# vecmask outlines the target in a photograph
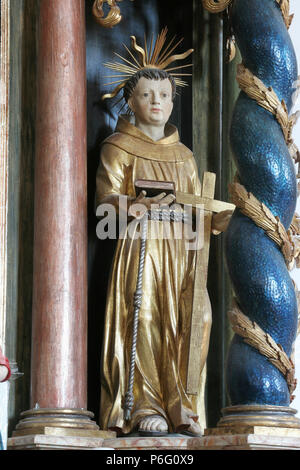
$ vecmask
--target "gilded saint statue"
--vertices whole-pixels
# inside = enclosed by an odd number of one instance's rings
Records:
[[[123,87],[124,98],[131,112],[120,116],[114,133],[103,142],[99,167],[97,173],[96,205],[109,204],[113,206],[120,218],[125,199],[129,217],[125,233],[119,238],[113,261],[108,288],[102,358],[100,428],[116,431],[119,436],[137,431],[141,436],[161,436],[172,432],[196,436],[202,435],[203,425],[199,417],[203,411],[199,410],[200,399],[187,392],[186,385],[196,258],[196,249],[188,249],[185,238],[177,236],[178,225],[183,223],[183,208],[176,200],[176,191],[201,196],[201,185],[195,160],[191,151],[181,143],[177,129],[169,121],[176,93],[176,86],[184,84],[175,67],[172,71],[165,70],[171,61],[186,57],[193,50],[174,56],[161,52],[165,37],[165,29],[154,43],[152,52],[137,46],[134,36],[131,44],[140,56],[137,60],[131,52],[132,66],[119,64],[119,69],[112,63],[107,65],[122,73],[119,84],[114,92],[104,98],[115,96]],[[165,222],[163,218],[148,221],[147,230],[155,229],[155,237],[147,235],[143,266],[142,299],[139,305],[138,326],[134,364],[133,397],[129,419],[124,416],[124,406],[130,373],[133,332],[134,297],[140,264],[140,251],[141,237],[135,236],[141,228],[141,221],[153,206],[160,213],[172,212],[181,215]],[[205,364],[208,348],[211,324],[211,306],[206,292],[205,303],[206,314],[202,334],[203,342],[201,364]],[[161,190],[156,193],[148,193],[146,189],[137,192],[137,182],[143,180],[156,183],[172,182],[175,188],[174,192]],[[226,228],[231,211],[224,211],[212,216],[212,229],[220,233]],[[168,236],[164,236],[164,226],[168,222]],[[120,196],[123,202],[120,207]]]

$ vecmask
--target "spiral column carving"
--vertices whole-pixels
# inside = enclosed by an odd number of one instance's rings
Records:
[[[235,303],[229,315],[235,334],[231,343],[227,360],[226,381],[231,405],[223,415],[220,425],[229,424],[228,415],[245,424],[261,424],[300,427],[289,406],[296,386],[292,353],[297,331],[298,319],[297,293],[289,271],[299,257],[299,221],[295,212],[297,196],[297,177],[294,166],[299,160],[299,153],[292,140],[291,133],[297,116],[290,115],[295,84],[297,80],[297,65],[295,53],[288,31],[292,18],[289,13],[289,0],[235,0],[231,2],[203,0],[203,4],[211,13],[210,3],[229,8],[232,30],[242,57],[242,63],[238,68],[237,78],[241,91],[236,103],[231,122],[230,141],[237,170],[236,181],[229,187],[236,208],[225,236],[225,253],[229,273],[235,295]]]

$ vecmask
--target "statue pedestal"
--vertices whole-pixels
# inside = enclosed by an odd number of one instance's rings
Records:
[[[134,437],[112,438],[108,436],[105,437],[105,432],[99,431],[99,437],[69,436],[65,436],[52,434],[39,434],[13,437],[8,440],[8,450],[99,450],[120,451],[124,450],[129,451],[152,451],[155,453],[165,450],[177,450],[187,455],[192,451],[213,450],[300,450],[300,433],[286,428],[270,428],[256,427],[251,430],[249,429],[247,433],[241,429],[240,433],[232,434],[228,433],[218,434],[221,429],[209,430],[217,433],[213,435],[207,435],[200,438],[196,438],[173,435],[158,438],[140,437]]]
[[[181,435],[173,435],[169,435],[164,437],[123,437],[112,439],[106,439],[103,444],[107,447],[113,448],[117,450],[182,450],[186,451],[189,449],[188,444],[193,438]]]
[[[99,450],[107,450],[107,447],[103,446],[105,436],[103,431],[103,436],[101,436],[101,431],[99,431],[99,437],[70,436],[66,436],[51,434],[40,434],[20,436],[9,438],[7,444],[7,450]]]
[[[169,436],[157,438],[141,437],[126,437],[116,438],[111,436],[115,433],[99,431],[97,437],[69,435],[62,435],[59,429],[57,434],[54,428],[48,430],[48,434],[41,434],[18,436],[8,439],[8,450],[112,450],[138,450],[152,451],[159,450],[182,450],[188,452],[188,444],[193,438],[181,436]]]
[[[117,437],[115,432],[99,430],[98,425],[92,420],[93,414],[87,410],[69,409],[34,409],[21,413],[22,418],[12,436],[7,442],[7,446],[8,450],[88,450],[104,448],[103,443],[105,439],[111,439]]]
[[[262,427],[256,426],[251,429],[249,427],[247,431],[243,429],[238,430],[234,433],[225,432],[219,428],[211,429],[207,435],[200,438],[193,438],[189,443],[189,450],[300,450],[300,430],[296,429],[272,427]]]
[[[226,407],[222,411],[222,417],[218,423],[216,428],[206,429],[202,438],[194,439],[190,444],[190,449],[199,450],[281,450],[300,450],[300,420],[296,416],[297,410],[289,407],[265,405],[242,405]]]

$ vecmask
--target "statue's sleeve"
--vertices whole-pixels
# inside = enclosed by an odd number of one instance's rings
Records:
[[[96,177],[96,208],[102,201],[102,200],[108,196],[114,195],[127,194],[128,181],[127,170],[130,164],[128,154],[123,150],[114,145],[105,142],[101,150],[100,161]]]

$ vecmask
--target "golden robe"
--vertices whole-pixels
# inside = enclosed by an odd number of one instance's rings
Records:
[[[195,266],[195,251],[187,250],[184,239],[175,239],[174,232],[177,222],[171,222],[171,235],[166,239],[147,239],[143,284],[143,296],[139,319],[134,387],[134,403],[131,422],[125,423],[123,417],[122,400],[127,390],[132,336],[133,316],[133,301],[137,278],[140,241],[131,238],[119,239],[114,258],[108,288],[102,362],[100,428],[105,429],[122,430],[125,434],[134,429],[144,415],[159,414],[165,418],[169,426],[169,432],[187,428],[190,424],[190,418],[197,420],[198,414],[194,399],[185,392],[186,381]],[[143,179],[175,182],[176,190],[197,195],[202,193],[196,164],[191,151],[180,142],[177,129],[169,123],[166,127],[166,137],[158,141],[154,141],[121,116],[114,134],[104,141],[101,152],[101,160],[97,174],[97,185],[96,202],[97,206],[110,195],[125,195],[136,198],[134,184],[137,179]],[[162,229],[164,222],[150,222],[157,224],[158,232]],[[203,415],[203,399],[201,403]]]

